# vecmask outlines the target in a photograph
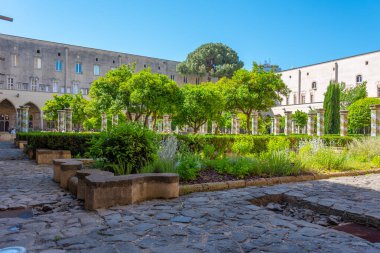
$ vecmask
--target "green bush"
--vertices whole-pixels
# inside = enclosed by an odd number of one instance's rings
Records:
[[[100,134],[98,138],[93,141],[90,150],[90,156],[96,159],[100,159],[105,161],[107,165],[106,168],[118,174],[138,173],[145,165],[154,160],[154,158],[158,149],[158,141],[157,136],[154,132],[142,127],[137,124],[126,124],[114,128],[109,132],[104,132]]]
[[[270,176],[283,176],[296,175],[301,173],[302,169],[299,163],[295,161],[294,156],[294,152],[290,152],[285,150],[275,150],[271,151],[265,152],[260,155],[260,159],[262,164],[262,171],[263,175]]]
[[[270,153],[272,151],[277,151],[288,150],[290,147],[290,140],[286,138],[273,138],[269,140],[267,145],[267,149]]]
[[[236,141],[235,141],[232,146],[232,152],[238,155],[243,155],[250,154],[254,149],[254,142],[247,139],[240,139]]]
[[[250,175],[261,175],[261,169],[260,162],[256,158],[250,157],[228,157],[226,158],[219,159],[208,161],[208,166],[216,170],[220,174],[228,174],[239,178],[243,178]]]
[[[380,99],[378,98],[366,98],[358,100],[349,106],[348,106],[347,110],[349,111],[348,116],[349,125],[348,123],[348,129],[350,133],[362,133],[369,132],[370,124],[371,124],[370,107],[372,105],[380,104]]]
[[[180,154],[176,168],[175,172],[179,174],[180,178],[184,181],[195,180],[197,177],[200,170],[202,169],[203,165],[201,157],[199,155],[190,153],[182,153],[184,154]]]
[[[357,160],[361,162],[369,162],[376,157],[380,156],[380,138],[376,138],[370,137],[371,138],[366,138],[355,140],[348,146],[348,151],[351,156]]]

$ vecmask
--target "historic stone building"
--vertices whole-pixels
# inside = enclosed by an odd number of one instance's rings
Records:
[[[60,94],[69,93],[74,94],[81,93],[86,97],[93,81],[110,70],[124,64],[135,63],[137,72],[145,68],[151,68],[153,72],[165,74],[180,85],[184,83],[200,83],[202,78],[191,76],[183,76],[176,72],[176,66],[178,62],[117,52],[89,48],[8,35],[0,34],[0,133],[16,126],[16,109],[20,106],[29,105],[29,127],[33,129],[45,129],[48,123],[44,122],[41,109],[47,100],[52,98],[53,94]]]
[[[368,94],[369,97],[380,97],[380,51],[370,52],[371,53],[362,54],[324,62],[287,70],[281,71],[282,79],[291,91],[288,97],[284,97],[280,105],[272,108],[273,115],[279,114],[284,115],[284,111],[294,111],[299,110],[307,112],[311,109],[323,108],[324,95],[331,80],[339,82],[345,82],[347,87],[352,87],[357,84],[366,81]]]

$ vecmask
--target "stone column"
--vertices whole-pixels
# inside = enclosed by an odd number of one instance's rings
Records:
[[[168,133],[170,132],[169,120],[169,116],[170,115],[167,114],[163,115],[163,132]]]
[[[118,119],[118,114],[114,114],[116,115],[112,115],[112,126],[117,126],[118,125],[119,117]]]
[[[168,127],[169,133],[172,133],[172,119],[173,118],[169,117],[168,122]]]
[[[258,112],[254,112],[254,114],[253,112],[251,116],[252,118],[252,127],[251,125],[252,130],[252,134],[254,135],[258,135]]]
[[[72,123],[72,119],[73,109],[69,108],[65,108],[66,118],[66,123],[65,121],[66,125],[66,132],[72,132],[73,130]]]
[[[295,120],[292,120],[291,125],[292,123],[292,133],[294,134],[298,133],[296,131],[296,124]]]
[[[281,115],[277,114],[279,115],[275,115],[274,118],[274,135],[279,135],[280,133],[280,121]]]
[[[66,111],[64,110],[57,110],[58,116],[58,132],[65,132],[66,130]]]
[[[17,108],[16,110],[17,122],[16,127],[17,125],[17,131],[20,131],[21,133],[22,118],[22,112],[21,108]]]
[[[106,113],[102,113],[101,118],[101,130],[102,132],[107,131],[107,115]]]
[[[240,134],[240,118],[238,117],[236,117],[235,122],[236,120],[235,125],[235,134]]]
[[[290,111],[286,111],[285,114],[285,127],[284,131],[285,135],[289,135],[293,132],[290,131],[292,130],[291,127],[291,122],[292,112]]]
[[[371,136],[375,137],[380,136],[380,105],[372,105],[371,107],[370,105],[371,113]]]
[[[217,128],[217,123],[214,121],[212,121],[212,128],[211,132],[212,134],[216,134]]]
[[[274,134],[275,130],[275,119],[273,116],[271,119],[271,134]]]
[[[136,113],[131,113],[131,121],[134,122],[136,117]]]
[[[317,136],[321,136],[324,135],[324,109],[317,109]]]
[[[308,113],[307,129],[307,134],[310,136],[314,135],[315,130],[314,127],[314,121],[315,113]]]
[[[152,116],[149,116],[148,119],[148,128],[151,130],[153,130],[153,125]]]
[[[145,114],[142,114],[139,119],[140,122],[143,126],[145,123]]]
[[[348,111],[346,110],[340,110],[340,136],[347,136],[348,130],[347,132],[348,128]]]
[[[233,114],[231,116],[231,134],[235,134],[235,120],[236,116],[237,115]]]

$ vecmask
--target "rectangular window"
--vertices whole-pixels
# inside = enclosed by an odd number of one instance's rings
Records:
[[[69,94],[71,94],[71,87],[67,87],[66,89],[66,93]]]
[[[72,86],[72,93],[74,94],[78,94],[79,89],[79,85],[76,83],[75,82]]]
[[[53,80],[52,83],[52,92],[57,93],[58,92],[59,84],[58,80]]]
[[[75,69],[77,74],[82,74],[82,64],[80,63],[76,63],[76,68]]]
[[[200,82],[199,78],[196,78],[196,83],[197,85],[201,83]]]
[[[40,57],[35,57],[34,60],[34,68],[37,69],[41,69],[42,65],[42,61]]]
[[[310,94],[310,103],[314,103],[314,95],[312,94]]]
[[[13,91],[14,87],[14,78],[9,77],[7,80],[7,87],[8,89],[12,89]]]
[[[294,104],[297,104],[297,96],[298,95],[294,94],[293,99]]]
[[[289,96],[287,96],[286,99],[286,105],[289,105]]]
[[[65,88],[66,87],[62,86],[60,88],[60,93],[65,93]]]
[[[37,91],[38,83],[38,79],[33,77],[34,78],[29,79],[31,80],[31,91]]]
[[[95,76],[99,76],[100,74],[100,66],[98,65],[94,65],[94,74]]]
[[[306,103],[306,99],[305,95],[301,95],[301,104],[305,104]]]
[[[27,83],[19,83],[19,90],[28,90],[29,88],[29,84]]]
[[[175,75],[170,75],[170,78],[171,80],[175,80]]]
[[[57,72],[61,72],[62,70],[62,61],[60,60],[56,60],[55,64],[55,68]]]
[[[186,85],[188,81],[186,75],[183,80],[183,83],[186,83]]]
[[[15,67],[19,65],[19,62],[18,55],[14,54],[11,55],[12,66]]]

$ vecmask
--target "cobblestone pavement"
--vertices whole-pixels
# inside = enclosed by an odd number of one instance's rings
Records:
[[[20,159],[16,160],[5,160],[7,154],[23,158],[17,149],[11,149],[8,144],[0,143],[0,202],[2,211],[0,212],[0,248],[11,246],[24,246],[31,252],[55,253],[68,252],[256,252],[380,252],[380,244],[372,243],[351,235],[278,214],[251,204],[249,200],[269,194],[284,193],[337,209],[368,215],[380,219],[380,175],[371,175],[356,177],[350,177],[264,187],[254,187],[215,192],[195,193],[172,200],[157,200],[145,202],[138,205],[121,206],[95,212],[84,211],[82,204],[63,191],[51,180],[52,168],[37,165],[32,161]],[[12,208],[36,206],[37,214],[29,218],[1,218],[3,214]]]

